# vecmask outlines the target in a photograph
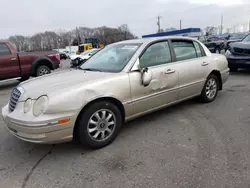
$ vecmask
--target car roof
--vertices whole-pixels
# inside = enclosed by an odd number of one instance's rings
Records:
[[[156,41],[162,40],[173,39],[182,39],[197,40],[195,39],[190,37],[176,36],[168,36],[164,37],[157,37],[141,38],[139,39],[125,40],[117,43],[122,43],[120,44],[125,43],[150,43]]]

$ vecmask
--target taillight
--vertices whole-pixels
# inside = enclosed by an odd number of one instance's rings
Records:
[[[56,53],[56,57],[60,62],[60,54],[58,53]]]

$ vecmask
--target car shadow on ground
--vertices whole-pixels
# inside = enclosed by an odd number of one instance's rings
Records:
[[[157,111],[151,113],[140,117],[136,119],[130,121],[125,124],[122,131],[133,131],[133,127],[136,126],[137,126],[138,129],[142,128],[145,126],[144,122],[153,122],[160,118],[164,116],[170,116],[180,109],[183,109],[188,108],[194,105],[198,105],[201,103],[196,99],[198,98],[195,98],[167,107]]]
[[[250,75],[250,70],[244,69],[240,69],[236,72],[230,72],[230,75],[235,75],[248,76]]]

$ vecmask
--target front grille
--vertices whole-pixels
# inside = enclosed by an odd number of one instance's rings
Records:
[[[250,49],[244,49],[235,47],[234,50],[235,53],[245,55],[250,55]]]
[[[21,92],[16,88],[14,88],[11,94],[10,100],[9,103],[9,111],[12,112],[13,112],[15,108],[19,98],[21,96]]]

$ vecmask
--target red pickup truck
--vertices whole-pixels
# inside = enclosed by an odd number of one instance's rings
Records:
[[[21,81],[27,80],[30,76],[35,77],[40,76],[45,74],[49,74],[52,70],[59,68],[60,64],[60,54],[55,52],[17,52],[14,46],[9,42],[1,42],[0,40],[0,82],[1,80],[12,79],[18,79]]]

